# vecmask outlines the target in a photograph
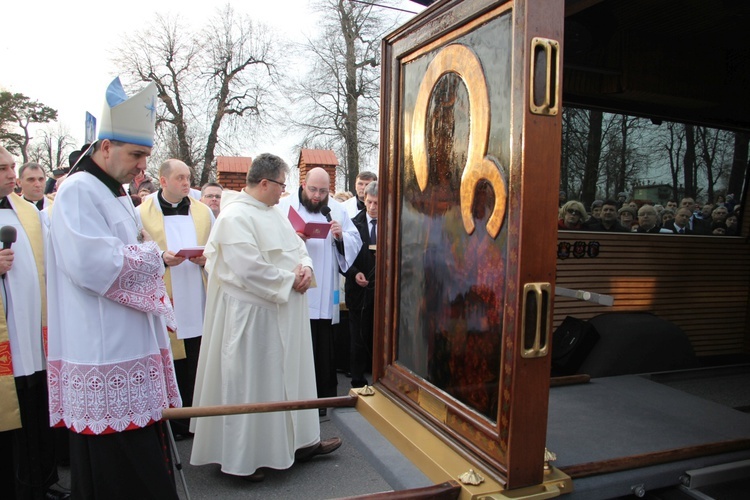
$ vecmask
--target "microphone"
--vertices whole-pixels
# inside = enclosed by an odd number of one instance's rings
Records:
[[[326,218],[329,223],[332,222],[331,214],[330,216],[331,211],[330,207],[326,205],[322,207],[320,211]],[[334,235],[333,241],[338,251],[343,255],[345,250],[344,251],[343,240],[337,239]]]
[[[0,230],[0,240],[3,244],[3,249],[10,249],[12,244],[16,241],[17,237],[17,232],[15,226],[3,226]],[[5,279],[6,275],[4,272],[0,278]]]
[[[330,207],[326,205],[327,206],[323,206],[320,210],[321,214],[325,216],[328,222],[332,222],[331,214],[330,216],[331,211]]]

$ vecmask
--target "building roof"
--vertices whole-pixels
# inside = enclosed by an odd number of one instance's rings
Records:
[[[332,150],[306,149],[302,149],[300,153],[299,164],[312,165],[319,165],[338,166],[338,160],[335,154]]]
[[[252,161],[252,157],[239,157],[219,156],[216,158],[217,164],[217,172],[232,172],[247,173],[251,165]]]

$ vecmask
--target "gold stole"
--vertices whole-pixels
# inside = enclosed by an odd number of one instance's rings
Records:
[[[21,224],[30,242],[37,269],[41,295],[42,315],[42,338],[46,355],[47,349],[47,325],[46,288],[44,270],[44,263],[42,227],[39,213],[35,206],[27,202],[12,192],[8,197]],[[16,429],[21,427],[20,413],[16,391],[8,329],[5,315],[0,312],[0,397],[3,403],[0,409],[0,431]],[[0,306],[4,307],[0,295]]]
[[[164,216],[158,204],[158,194],[149,197],[138,207],[144,227],[158,245],[162,251],[167,249],[166,234],[164,227]],[[211,229],[210,208],[190,197],[190,212],[196,231],[196,239],[199,246],[205,246]],[[177,338],[176,332],[169,331],[173,360],[177,360],[186,358],[184,342]],[[170,270],[167,266],[164,279],[168,295],[172,299],[171,274]]]

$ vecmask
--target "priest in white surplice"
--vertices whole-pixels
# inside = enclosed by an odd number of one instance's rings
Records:
[[[153,142],[157,91],[153,83],[129,99],[118,79],[113,80],[107,91],[98,140],[93,146],[93,154],[84,154],[57,194],[49,226],[47,271],[49,306],[49,351],[48,376],[51,425],[70,428],[71,480],[72,498],[146,498],[177,499],[164,427],[160,421],[163,409],[180,404],[166,326],[176,327],[163,279],[164,267],[159,248],[142,227],[138,213],[122,186],[146,169]]]
[[[205,246],[214,220],[210,207],[189,197],[191,172],[185,163],[174,158],[162,163],[159,169],[160,188],[155,196],[147,197],[138,208],[145,228],[163,252],[163,260],[168,266],[164,276],[167,292],[173,304],[177,326],[176,332],[170,332],[171,343],[178,385],[184,406],[192,406],[193,393],[202,333],[205,302],[205,288],[203,267],[205,263],[205,257],[201,255],[187,258],[176,254],[179,250]],[[176,438],[187,437],[189,433],[189,419],[178,419],[169,421]]]
[[[220,212],[204,252],[209,279],[205,321],[194,399],[195,406],[267,402],[287,400],[315,399],[316,393],[307,299],[312,281],[312,263],[303,243],[297,236],[287,218],[274,208],[284,190],[288,166],[277,156],[262,153],[254,160],[248,173],[246,187],[241,193],[224,190]],[[337,437],[320,442],[319,418],[314,410],[196,418],[190,426],[195,433],[191,459],[193,466],[219,462],[224,473],[241,476],[259,482],[264,476],[263,468],[286,469],[296,461],[335,451],[342,442]]]
[[[282,215],[287,216],[291,205],[305,222],[322,222],[331,221],[331,228],[326,238],[307,238],[301,233],[297,233],[305,242],[316,273],[317,286],[308,293],[309,310],[313,343],[317,385],[317,393],[319,398],[336,396],[337,379],[334,358],[334,344],[332,324],[339,323],[339,287],[340,283],[339,270],[344,274],[355,260],[362,244],[361,238],[358,231],[340,203],[329,196],[330,176],[323,168],[313,168],[308,173],[298,192],[282,199],[279,205]],[[330,209],[330,213],[326,216],[326,209]]]
[[[53,433],[48,424],[45,341],[46,331],[46,316],[44,268],[44,224],[37,208],[12,192],[15,185],[15,162],[7,150],[0,145],[0,240],[13,243],[11,247],[0,250],[0,274],[2,278],[0,288],[0,392],[0,489],[7,498],[45,498],[49,487],[58,480]],[[57,498],[51,492],[49,498]]]

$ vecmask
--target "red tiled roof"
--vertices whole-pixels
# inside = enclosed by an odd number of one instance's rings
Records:
[[[252,161],[252,157],[239,157],[219,156],[216,158],[217,164],[217,172],[232,172],[247,173],[251,165]]]
[[[337,166],[339,162],[335,154],[332,150],[302,149],[300,153],[300,159],[299,164],[312,165],[320,165]]]

